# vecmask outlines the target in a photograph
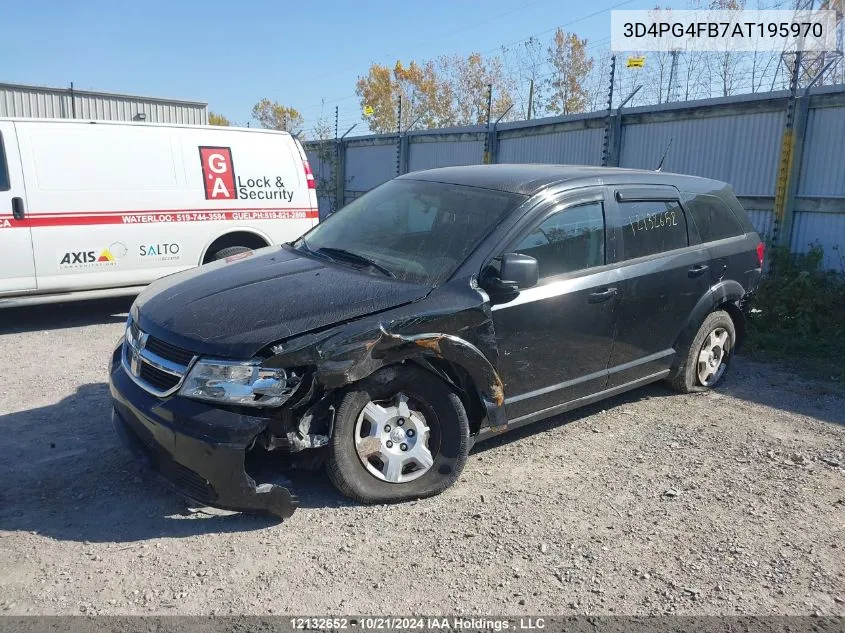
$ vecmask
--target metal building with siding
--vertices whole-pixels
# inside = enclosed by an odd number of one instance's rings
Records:
[[[55,118],[69,118],[120,121],[143,121],[161,123],[204,125],[208,123],[208,103],[98,92],[68,88],[58,88],[0,83],[0,117]]]

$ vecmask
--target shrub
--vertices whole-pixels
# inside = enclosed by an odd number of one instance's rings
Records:
[[[820,246],[814,245],[806,254],[792,255],[786,248],[778,247],[769,250],[768,257],[771,264],[771,272],[763,278],[754,297],[749,322],[748,351],[758,356],[799,361],[810,361],[815,368],[830,376],[845,382],[845,289],[845,274],[841,271],[828,271],[823,268],[824,251]]]

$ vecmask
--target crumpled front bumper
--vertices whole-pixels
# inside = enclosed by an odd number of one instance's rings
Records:
[[[110,388],[113,404],[112,420],[119,437],[144,463],[160,474],[180,493],[202,504],[228,510],[262,512],[284,519],[290,517],[298,506],[298,498],[285,488],[274,484],[257,484],[245,471],[246,453],[256,436],[266,428],[269,422],[267,418],[236,414],[176,396],[162,400],[143,390],[125,372],[120,361],[120,345],[113,355],[110,371]]]

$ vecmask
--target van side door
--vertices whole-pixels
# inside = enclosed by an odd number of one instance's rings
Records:
[[[612,224],[617,243],[617,273],[619,277],[620,295],[614,342],[609,364],[608,388],[655,379],[670,369],[678,352],[674,347],[693,309],[710,286],[709,255],[706,246],[700,245],[695,227],[682,206],[680,193],[674,186],[618,186],[608,207],[609,220]]]
[[[33,290],[37,287],[30,225],[27,217],[28,209],[16,131],[13,121],[0,121],[0,253],[2,257],[0,268],[0,293],[14,293],[20,291]]]

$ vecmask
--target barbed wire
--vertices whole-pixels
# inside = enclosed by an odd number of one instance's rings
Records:
[[[662,82],[661,72],[668,73],[671,62],[668,53],[625,51],[616,57],[645,55],[659,60],[657,69],[652,63],[647,69],[617,72],[617,85],[641,83],[657,78],[659,86],[648,85],[630,105],[664,102],[663,93],[673,101],[721,96],[726,90],[731,94],[743,94],[769,91],[770,87],[782,87],[786,80],[780,61],[781,52],[757,52],[738,52],[728,72],[714,71],[710,62],[724,52],[678,51],[671,91],[685,96],[681,100],[668,94],[670,86]],[[506,76],[511,83],[514,100],[520,101],[524,116],[527,98],[524,96],[533,78],[537,93],[549,88],[546,84],[559,73],[547,56],[552,42],[542,43],[539,37],[629,4],[635,0],[624,1],[518,40],[483,51],[481,55],[497,52]],[[596,93],[606,88],[606,74],[615,38],[608,36],[587,42],[584,51],[593,62],[593,67],[584,81],[588,86],[588,100],[595,109],[603,109],[607,104],[598,105],[605,97],[596,100]],[[302,109],[303,117],[310,120],[310,113],[319,108],[322,113],[316,119],[333,119],[334,110],[332,106],[360,97],[356,93],[324,100],[320,105]],[[536,40],[540,57],[527,62],[523,61],[520,52],[526,44]],[[795,0],[779,0],[759,6],[754,10],[777,10],[793,4]],[[365,123],[360,113],[354,119],[345,113],[341,133],[354,123]],[[699,15],[708,14],[709,8],[687,9]],[[515,107],[508,120],[514,120],[520,113]],[[845,68],[840,73],[845,81]]]

